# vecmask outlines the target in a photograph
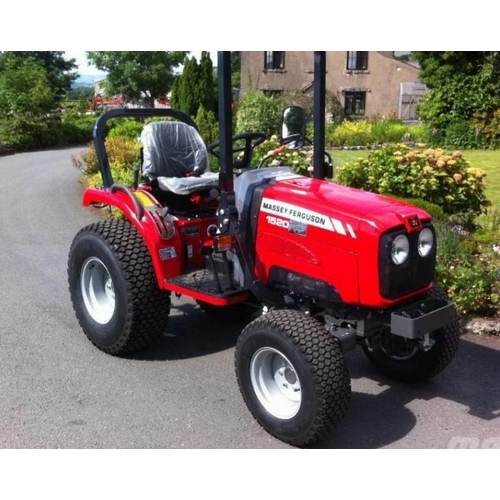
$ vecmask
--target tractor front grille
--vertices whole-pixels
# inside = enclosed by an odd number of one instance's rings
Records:
[[[404,228],[391,232],[385,234],[381,237],[379,247],[379,263],[380,295],[386,299],[395,299],[399,297],[416,291],[429,285],[433,279],[435,270],[436,258],[436,243],[435,232],[432,224],[428,223],[422,226],[431,229],[434,235],[434,248],[427,257],[421,257],[418,252],[418,238],[420,231],[407,233]],[[400,234],[404,234],[408,237],[410,245],[410,251],[408,259],[402,265],[396,265],[391,258],[391,248],[393,240]]]

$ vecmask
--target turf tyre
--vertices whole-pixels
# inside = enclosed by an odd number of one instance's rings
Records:
[[[145,348],[155,342],[161,337],[166,327],[170,310],[170,294],[159,289],[148,249],[142,237],[128,220],[120,219],[111,219],[89,225],[80,230],[72,242],[68,260],[68,276],[70,295],[77,318],[88,339],[101,350],[109,354],[119,356],[135,352]],[[87,288],[89,280],[84,280],[90,261],[90,266],[96,264],[111,281],[114,290],[114,299],[111,311],[104,320],[98,317],[89,305]]]
[[[260,425],[273,436],[294,446],[304,446],[320,440],[325,437],[344,416],[349,404],[351,391],[349,374],[339,342],[329,333],[320,322],[296,310],[275,310],[252,321],[242,332],[237,343],[235,353],[235,369],[240,390],[248,408]],[[260,363],[259,359],[273,359],[274,355],[292,367],[290,384],[297,378],[300,386],[300,402],[285,403],[284,411],[273,405],[274,398],[265,394],[277,392],[272,376],[266,377],[266,368],[273,363],[264,361]],[[263,391],[259,380],[269,380]],[[255,365],[261,366],[262,370],[256,370]],[[276,398],[283,398],[278,393]]]
[[[382,348],[374,350],[364,343],[363,348],[366,355],[373,365],[383,373],[396,380],[404,382],[423,382],[436,376],[444,370],[451,362],[457,353],[461,331],[458,318],[455,313],[453,320],[446,326],[431,333],[431,338],[436,343],[427,351],[415,348],[412,355],[405,356],[389,353]],[[427,297],[448,300],[446,292],[436,285],[429,293]],[[401,349],[404,350],[405,339],[400,338]],[[392,335],[389,331],[383,335]]]

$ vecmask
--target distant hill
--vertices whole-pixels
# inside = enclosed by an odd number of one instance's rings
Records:
[[[72,88],[91,87],[94,85],[94,81],[102,79],[106,77],[106,74],[102,73],[104,74],[86,75],[80,75],[74,83]]]

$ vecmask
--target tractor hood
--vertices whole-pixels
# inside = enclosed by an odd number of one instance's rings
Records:
[[[384,237],[397,232],[406,232],[415,247],[415,236],[410,236],[432,220],[428,213],[414,206],[394,199],[320,180],[297,176],[287,178],[277,177],[275,182],[264,189],[261,196],[257,248],[257,274],[264,283],[280,269],[328,283],[337,291],[343,302],[385,308],[392,305],[396,297],[406,299],[412,294],[426,289],[431,281],[433,261],[420,259],[416,267],[403,266],[401,272],[395,272],[387,258],[387,252],[381,252]],[[387,296],[381,296],[381,283],[388,288]],[[362,275],[363,286],[357,286]]]
[[[334,232],[347,235],[355,239],[359,230],[371,232],[382,233],[397,226],[405,226],[409,217],[417,216],[421,221],[430,220],[429,214],[423,210],[407,203],[383,196],[347,187],[326,181],[302,177],[296,177],[278,181],[271,190],[266,191],[266,197],[282,202],[273,207],[268,201],[269,213],[273,212],[278,216],[282,216],[319,227],[322,222],[325,229],[331,227]],[[314,224],[314,220],[318,220],[318,224]]]

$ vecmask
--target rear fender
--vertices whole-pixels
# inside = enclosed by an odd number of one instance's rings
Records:
[[[150,193],[140,192],[142,201],[134,193],[133,198],[125,192],[121,191],[111,192],[111,189],[90,188],[85,191],[83,199],[83,206],[89,206],[95,204],[103,204],[111,206],[121,211],[142,236],[151,256],[159,287],[164,289],[165,278],[169,278],[180,275],[182,271],[181,264],[181,252],[180,237],[174,224],[174,232],[166,237],[161,217],[161,206]]]

